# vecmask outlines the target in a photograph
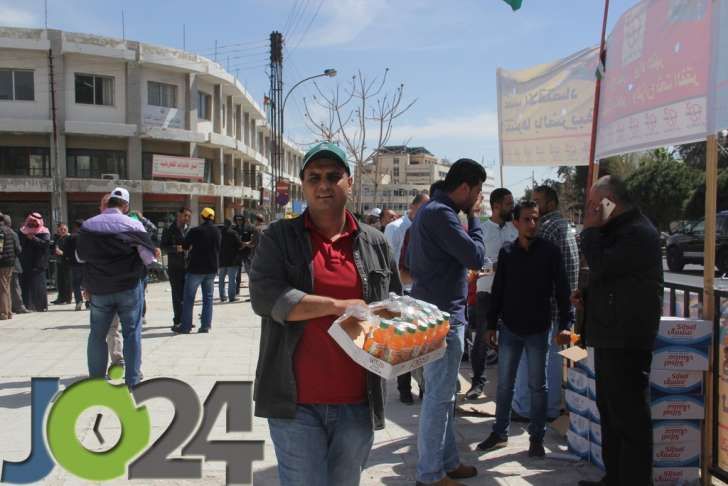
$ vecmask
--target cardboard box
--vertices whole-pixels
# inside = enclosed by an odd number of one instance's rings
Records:
[[[653,354],[652,369],[688,371],[706,371],[708,368],[709,348],[682,346],[667,346],[656,350]]]
[[[701,422],[697,420],[690,421],[653,421],[653,444],[664,444],[680,442],[691,442],[700,443],[701,439]]]
[[[595,377],[594,354],[594,349],[590,347],[587,347],[587,358],[576,362],[576,367],[582,370],[586,371],[588,377],[593,378]]]
[[[704,401],[702,396],[694,395],[667,395],[653,400],[651,404],[651,414],[653,420],[702,420],[704,417]]]
[[[588,396],[588,381],[589,379],[586,371],[582,369],[572,367],[567,370],[567,389],[584,396]]]
[[[711,321],[696,319],[673,317],[662,317],[659,325],[658,332],[655,343],[655,349],[672,346],[682,346],[708,348],[712,339],[713,325]]]
[[[345,330],[340,323],[335,322],[330,327],[328,332],[344,351],[359,365],[385,379],[392,379],[400,375],[421,367],[426,364],[442,358],[446,351],[446,344],[444,343],[439,349],[405,362],[394,365],[373,356],[363,349],[363,334],[350,329]]]
[[[651,393],[653,397],[674,394],[683,394],[702,395],[703,391],[703,371],[685,371],[652,369],[650,376],[650,383]]]
[[[597,405],[596,401],[594,400],[589,399],[588,403],[589,409],[589,416],[592,422],[594,422],[600,424],[601,422],[600,414]]]
[[[589,460],[590,454],[590,444],[588,439],[584,438],[570,430],[567,433],[567,443],[569,451],[574,455],[580,458],[585,460]]]
[[[577,414],[586,417],[590,417],[590,406],[588,397],[567,389],[565,392],[565,401],[566,409],[571,413]]]
[[[587,381],[588,386],[587,395],[591,400],[596,400],[596,380],[593,378],[588,378]]]
[[[590,422],[590,442],[597,445],[602,446],[602,433],[601,424],[591,421]]]
[[[655,486],[691,486],[699,484],[699,469],[694,467],[685,468],[673,467],[655,467],[653,470],[653,481]]]
[[[701,452],[700,442],[696,441],[690,442],[674,442],[670,443],[654,444],[653,449],[653,463],[655,467],[699,467],[700,463],[700,450]]]
[[[602,449],[601,445],[590,443],[590,463],[602,470],[605,470],[605,468],[602,456]]]
[[[580,415],[576,413],[569,413],[569,430],[570,430],[584,438],[589,439],[590,435],[590,426],[591,422],[589,417]]]

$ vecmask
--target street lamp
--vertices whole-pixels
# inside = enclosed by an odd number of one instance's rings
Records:
[[[286,95],[284,99],[281,111],[281,130],[283,133],[284,123],[284,116],[286,103],[288,98],[293,91],[300,85],[307,81],[318,78],[323,77],[336,77],[337,73],[336,69],[330,68],[324,70],[323,73],[311,76],[304,79],[294,84],[290,89]]]

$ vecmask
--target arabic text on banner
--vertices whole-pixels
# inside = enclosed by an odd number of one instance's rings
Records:
[[[606,67],[601,89],[596,158],[703,139],[709,131],[708,103],[710,79],[712,0],[643,0],[624,14],[619,20],[608,39]]]
[[[598,48],[588,48],[553,63],[522,70],[498,69],[498,99],[502,164],[514,166],[563,165],[587,165],[588,161],[594,101],[595,78],[598,56]]]

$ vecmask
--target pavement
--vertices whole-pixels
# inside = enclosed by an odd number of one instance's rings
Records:
[[[30,377],[60,377],[63,387],[87,376],[86,341],[88,333],[89,311],[75,312],[73,305],[51,306],[50,312],[16,315],[12,320],[0,322],[0,458],[7,461],[23,461],[30,450]],[[170,290],[167,283],[149,284],[147,297],[148,309],[143,334],[143,371],[145,380],[157,377],[177,378],[189,383],[203,400],[216,381],[229,380],[254,380],[260,333],[260,320],[252,311],[244,288],[241,302],[221,303],[215,300],[212,332],[208,334],[174,335],[169,329],[171,322]],[[579,479],[598,479],[602,475],[596,468],[583,462],[559,459],[566,450],[565,438],[551,428],[547,433],[545,443],[548,454],[546,459],[531,459],[527,457],[528,437],[522,424],[513,424],[508,448],[486,455],[475,450],[475,445],[490,433],[494,413],[495,379],[490,380],[484,398],[474,401],[458,400],[457,435],[462,462],[477,465],[479,476],[462,482],[468,485],[575,485]],[[375,433],[375,443],[361,481],[362,485],[415,485],[416,437],[419,418],[419,401],[410,406],[399,403],[395,380],[389,383],[386,428]],[[219,418],[209,436],[213,439],[236,438],[265,441],[264,460],[254,463],[253,483],[257,486],[278,485],[275,455],[265,419],[253,418],[251,433],[226,434],[224,418]],[[137,485],[225,485],[225,464],[220,462],[204,462],[201,480],[133,480]],[[169,425],[173,417],[172,405],[163,399],[153,399],[147,402],[152,419],[152,440],[156,440]],[[92,432],[95,413],[85,413],[76,423],[77,436],[91,449],[98,448]],[[57,486],[88,484],[57,466],[41,484]],[[118,437],[122,431],[118,421],[108,420],[102,423],[101,432],[104,437]],[[468,387],[469,367],[463,362],[461,377],[463,393]],[[104,484],[123,484],[129,481],[124,478]],[[495,378],[495,368],[487,370],[490,378]]]

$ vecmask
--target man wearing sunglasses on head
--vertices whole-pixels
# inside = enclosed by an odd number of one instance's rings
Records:
[[[306,153],[300,175],[307,209],[301,217],[273,222],[260,238],[252,264],[250,291],[253,310],[262,317],[260,350],[255,387],[256,415],[267,418],[277,457],[280,482],[283,486],[304,484],[357,485],[373,443],[373,431],[384,427],[383,393],[384,381],[355,363],[327,333],[331,324],[350,305],[382,300],[391,292],[402,293],[395,259],[382,233],[367,225],[359,224],[345,207],[353,182],[344,152],[332,143],[320,143]]]

